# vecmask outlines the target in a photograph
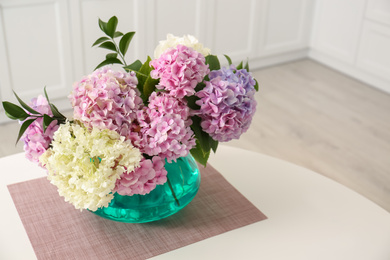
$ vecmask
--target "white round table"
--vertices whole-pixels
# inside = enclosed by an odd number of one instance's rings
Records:
[[[226,146],[220,146],[216,155],[211,155],[209,162],[215,168],[235,187],[268,217],[268,219],[228,232],[152,258],[153,259],[265,259],[269,260],[278,259],[316,259],[390,260],[390,213],[353,191],[333,181],[314,172],[281,160],[260,154]],[[45,176],[45,171],[27,160],[22,153],[0,159],[0,200],[1,204],[0,239],[0,259],[37,259],[6,186],[14,183]]]

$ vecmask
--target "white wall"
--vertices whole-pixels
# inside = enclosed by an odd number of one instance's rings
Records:
[[[71,90],[72,84],[84,75],[89,74],[104,57],[107,52],[101,49],[91,48],[92,43],[102,35],[97,23],[98,17],[106,21],[114,14],[119,18],[119,30],[126,31],[134,30],[136,33],[126,59],[131,62],[136,59],[145,60],[147,55],[153,55],[153,51],[159,40],[163,40],[168,32],[176,35],[193,34],[206,46],[211,48],[214,54],[229,54],[235,62],[248,58],[253,69],[307,56],[312,10],[313,4],[311,0],[136,0],[0,0],[0,99],[14,101],[12,90],[16,91],[22,99],[28,100],[43,92],[43,87],[47,86],[49,94],[60,108],[70,108],[69,103],[66,97]],[[0,111],[0,122],[5,120],[4,113]]]
[[[0,99],[14,101],[12,90],[16,91],[23,99],[28,100],[43,92],[43,87],[47,86],[49,94],[58,106],[63,109],[71,107],[66,97],[72,89],[72,84],[83,76],[91,73],[93,69],[104,57],[107,51],[96,48],[91,48],[92,42],[102,35],[97,23],[98,16],[105,21],[114,14],[119,18],[119,29],[123,31],[137,31],[126,58],[130,62],[136,59],[145,60],[147,55],[151,55],[159,40],[163,40],[168,32],[176,35],[193,34],[216,54],[229,54],[235,62],[248,58],[253,69],[309,56],[314,59],[380,89],[390,93],[390,0],[203,0],[0,0]],[[0,122],[6,120],[3,111],[0,111]]]
[[[317,0],[314,12],[314,22],[311,46],[309,56],[314,59],[386,92],[390,93],[390,0]]]

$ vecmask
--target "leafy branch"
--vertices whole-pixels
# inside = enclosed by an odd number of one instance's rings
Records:
[[[97,66],[95,70],[103,66],[110,64],[121,64],[126,71],[134,71],[138,80],[137,87],[141,93],[141,97],[146,104],[149,97],[152,92],[156,90],[155,86],[159,83],[159,79],[154,79],[150,76],[150,72],[154,69],[149,64],[152,59],[148,56],[146,61],[143,64],[139,59],[129,65],[125,62],[125,56],[135,32],[129,32],[125,34],[119,31],[116,31],[118,20],[116,16],[112,16],[107,23],[99,19],[98,21],[100,29],[104,32],[106,36],[101,37],[94,42],[92,46],[96,46],[113,51],[113,53],[106,54],[106,59]],[[119,46],[114,39],[120,37]]]
[[[115,53],[110,53],[106,55],[106,59],[97,66],[95,70],[103,66],[110,64],[119,64],[127,66],[127,64],[124,58],[128,50],[131,41],[135,33],[136,32],[129,32],[125,34],[119,31],[116,31],[118,20],[116,16],[112,16],[107,23],[99,19],[98,21],[100,29],[107,35],[96,40],[92,46],[98,45],[98,47],[110,50]],[[119,41],[119,47],[114,38],[120,37],[121,37]],[[118,59],[118,54],[121,59]]]
[[[50,103],[45,86],[44,91],[45,95],[51,109],[53,116],[49,116],[48,114],[43,114],[35,110],[29,106],[22,100],[19,97],[14,91],[15,96],[21,106],[21,107],[17,105],[7,101],[2,102],[3,107],[5,111],[5,113],[10,119],[15,120],[23,121],[21,128],[20,128],[16,142],[17,143],[31,124],[38,118],[43,118],[42,122],[43,126],[43,131],[46,132],[47,128],[53,121],[57,120],[57,124],[62,124],[66,122],[66,117],[58,111],[54,104]]]

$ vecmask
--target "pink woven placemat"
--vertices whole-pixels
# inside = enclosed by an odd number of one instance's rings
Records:
[[[209,165],[205,168],[201,167],[202,180],[200,189],[194,200],[186,207],[178,213],[160,221],[141,224],[132,224],[109,221],[87,211],[80,212],[58,195],[56,187],[50,184],[46,178],[42,178],[10,185],[8,187],[36,255],[38,259],[146,259],[202,240],[234,229],[266,219],[265,215],[252,204],[217,172],[214,168]]]

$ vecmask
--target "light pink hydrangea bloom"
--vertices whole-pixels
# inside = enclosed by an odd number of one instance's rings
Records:
[[[54,132],[58,129],[57,120],[54,120],[47,128],[45,132],[43,130],[43,118],[38,118],[27,128],[24,134],[21,139],[24,141],[24,148],[26,157],[31,161],[37,163],[42,167],[41,163],[39,163],[39,157],[48,149],[51,142],[53,138]],[[46,98],[41,95],[31,100],[30,107],[42,114],[47,114],[52,116],[52,113],[50,107]]]
[[[209,73],[208,65],[205,64],[205,57],[193,49],[183,45],[177,45],[176,48],[171,48],[166,51],[157,59],[151,61],[149,64],[155,68],[151,73],[151,77],[156,79],[159,78],[161,83],[155,87],[168,91],[169,94],[178,98],[182,98],[186,96],[192,96],[195,92],[195,88],[198,83],[202,82],[204,77]]]
[[[74,119],[80,120],[89,128],[107,129],[116,131],[123,136],[128,136],[132,122],[136,116],[136,112],[143,105],[137,85],[138,81],[134,72],[129,73],[118,71],[114,71],[107,66],[95,71],[90,75],[83,78],[81,81],[74,84],[74,89],[69,97],[74,110]]]
[[[166,159],[170,162],[180,157],[187,156],[189,152],[195,145],[194,133],[189,126],[193,123],[189,117],[189,109],[183,102],[175,98],[164,93],[153,93],[149,98],[149,103],[148,107],[141,110],[137,113],[138,129],[137,136],[133,136],[132,141],[142,152],[152,156],[158,155],[162,158]]]
[[[166,93],[162,92],[158,93],[154,92],[150,95],[149,100],[148,108],[158,111],[159,113],[168,114],[174,114],[181,115],[179,116],[185,120],[190,120],[189,118],[190,114],[190,110],[187,104],[185,99],[179,99],[171,96]],[[189,121],[187,123],[191,124],[193,122]]]
[[[120,179],[117,180],[115,188],[113,192],[116,192],[121,195],[126,195],[130,196],[136,194],[144,195],[149,193],[156,188],[156,185],[164,184],[167,180],[167,172],[164,167],[165,163],[163,159],[159,156],[155,156],[151,159],[147,159],[143,158],[140,163],[140,166],[131,172],[126,172],[122,174]]]

